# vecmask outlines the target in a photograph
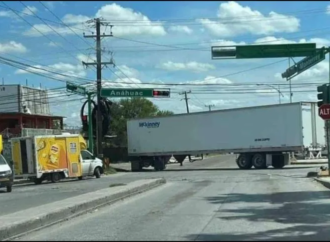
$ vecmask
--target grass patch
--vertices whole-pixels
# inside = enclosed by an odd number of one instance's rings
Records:
[[[115,187],[120,186],[124,186],[127,184],[120,183],[116,183],[114,184],[110,184],[109,187]]]
[[[108,167],[110,168],[105,168],[104,170],[104,174],[107,175],[116,174],[117,173],[116,169],[110,166]]]

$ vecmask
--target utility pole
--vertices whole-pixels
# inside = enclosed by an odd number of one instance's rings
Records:
[[[188,113],[189,115],[189,108],[188,101],[189,97],[188,99],[187,94],[191,93],[191,90],[187,91],[189,92],[185,91],[181,93],[179,93],[179,95],[183,95],[184,93],[184,99],[186,103],[187,114]],[[189,161],[192,162],[191,157],[192,156],[188,155]],[[182,98],[181,100],[183,100]],[[182,166],[182,163],[181,164]]]
[[[185,95],[184,99],[186,103],[187,114],[188,112],[189,114],[189,108],[188,101],[189,97],[188,99],[187,94],[191,93],[191,89],[190,91],[186,92],[188,91],[185,91],[181,93],[179,93],[179,95],[183,95],[184,94]],[[182,98],[181,100],[183,100]]]
[[[83,65],[87,66],[91,65],[95,66],[96,64],[97,78],[96,82],[97,88],[97,114],[96,131],[97,129],[96,136],[97,140],[96,153],[99,158],[103,158],[102,139],[103,136],[102,131],[102,115],[100,105],[101,107],[101,98],[100,94],[102,86],[102,65],[108,65],[106,64],[114,65],[114,63],[112,59],[108,62],[102,62],[101,57],[101,37],[111,37],[113,36],[111,30],[113,26],[112,25],[108,23],[103,22],[102,23],[100,18],[96,18],[96,19],[88,21],[89,22],[95,22],[96,31],[96,35],[92,34],[92,35],[84,35],[85,38],[96,38],[96,62],[91,62],[87,63],[83,61]],[[104,26],[110,26],[110,33],[111,34],[107,35],[105,33],[101,34],[101,25]]]
[[[210,109],[216,105],[206,105],[204,106],[209,108],[209,112],[210,111],[212,110]]]

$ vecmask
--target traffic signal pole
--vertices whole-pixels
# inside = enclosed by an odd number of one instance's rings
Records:
[[[330,177],[330,122],[328,119],[326,122],[326,126],[327,142],[327,150],[328,166],[328,174]],[[330,54],[328,55],[329,57],[329,86],[330,84]],[[329,96],[326,97],[327,101],[329,100]],[[329,95],[328,91],[327,94],[328,95]]]
[[[94,145],[93,128],[92,110],[91,103],[92,99],[92,95],[95,93],[89,92],[87,93],[88,103],[88,123],[89,121],[88,130],[88,148],[91,153],[94,154]]]

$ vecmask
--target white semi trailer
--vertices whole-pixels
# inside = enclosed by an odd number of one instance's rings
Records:
[[[252,166],[257,169],[262,169],[271,166],[275,168],[282,168],[290,162],[290,153],[297,152],[303,153],[316,151],[320,154],[321,150],[325,147],[325,122],[319,117],[316,103],[306,102],[251,107],[185,114],[174,115],[165,117],[156,117],[131,120],[127,121],[128,154],[131,159],[132,171],[140,171],[144,167],[153,166],[156,171],[164,170],[168,161],[172,155],[180,162],[184,160],[188,155],[194,155],[204,153],[233,153],[238,154],[236,162],[240,169],[250,169]]]

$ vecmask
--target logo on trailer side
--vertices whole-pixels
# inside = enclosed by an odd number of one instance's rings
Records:
[[[151,128],[158,128],[160,126],[160,122],[140,122],[139,125],[139,127],[144,128],[142,127]]]

